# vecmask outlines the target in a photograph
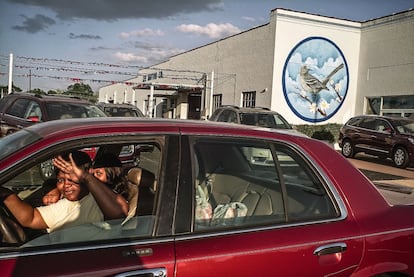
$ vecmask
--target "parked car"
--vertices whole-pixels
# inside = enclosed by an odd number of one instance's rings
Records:
[[[30,93],[13,93],[7,95],[0,99],[0,137],[8,135],[18,130],[36,123],[67,118],[106,117],[106,114],[97,107],[88,101],[72,97],[60,95],[42,95]],[[39,169],[44,179],[51,177],[54,171],[53,165],[51,160],[39,164]]]
[[[43,182],[35,169],[39,163],[50,159],[62,152],[88,147],[98,147],[99,151],[117,153],[126,145],[134,145],[141,150],[139,164],[127,171],[139,168],[149,173],[145,183],[140,182],[136,213],[124,219],[93,223],[66,228],[50,233],[35,234],[14,224],[0,224],[3,239],[0,245],[0,271],[3,276],[114,276],[257,276],[259,271],[271,276],[390,276],[414,276],[414,217],[414,206],[390,205],[369,180],[347,160],[326,144],[310,138],[262,128],[186,120],[144,120],[133,118],[96,118],[92,119],[70,119],[59,122],[53,121],[34,125],[0,139],[0,184],[18,192],[20,197],[29,203],[35,203]],[[4,208],[0,206],[0,220],[5,223],[13,221]],[[131,182],[137,184],[132,177]]]
[[[102,117],[107,116],[100,109],[88,101],[72,97],[62,96],[41,95],[30,93],[13,93],[7,95],[0,99],[0,126],[1,136],[7,135],[20,129],[31,125],[35,123],[68,118]]]
[[[342,149],[342,154],[348,158],[353,157],[356,153],[361,152],[383,158],[390,158],[396,167],[405,168],[414,162],[414,120],[409,118],[372,115],[362,115],[353,117],[346,122],[340,130],[339,139],[339,145]]]
[[[127,103],[123,104],[105,103],[100,102],[98,105],[107,115],[115,117],[119,116],[120,117],[144,117],[144,115],[139,108],[131,104],[127,104]]]
[[[246,108],[229,105],[227,106],[222,106],[216,109],[208,120],[212,121],[223,122],[238,123],[236,124],[250,125],[269,128],[289,130],[290,131],[296,132],[295,130],[282,115],[276,112],[269,109],[260,107],[252,108]]]

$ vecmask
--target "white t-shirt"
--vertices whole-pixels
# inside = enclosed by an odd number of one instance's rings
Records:
[[[64,198],[53,204],[46,206],[37,207],[43,219],[48,226],[47,230],[49,233],[54,231],[63,227],[69,227],[89,223],[99,222],[104,220],[104,216],[93,196],[90,193],[78,201],[70,201]]]

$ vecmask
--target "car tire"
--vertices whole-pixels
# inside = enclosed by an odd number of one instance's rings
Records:
[[[342,145],[342,149],[341,151],[343,156],[345,156],[347,158],[351,158],[355,155],[354,151],[355,152],[354,148],[350,140],[346,139],[348,140],[344,140]]]
[[[407,150],[403,147],[399,146],[401,147],[397,147],[393,152],[392,159],[395,166],[399,168],[405,168],[408,166],[409,162],[409,156]]]

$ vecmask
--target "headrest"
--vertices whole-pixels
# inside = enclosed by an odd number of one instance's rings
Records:
[[[134,167],[129,170],[127,176],[128,180],[134,184],[138,186],[143,186],[153,188],[155,179],[155,177],[153,173],[145,169]]]

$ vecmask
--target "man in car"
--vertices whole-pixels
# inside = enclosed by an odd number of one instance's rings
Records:
[[[58,169],[57,178],[58,186],[63,183],[63,198],[56,203],[35,208],[20,199],[16,194],[4,187],[0,187],[0,199],[22,226],[34,229],[47,229],[49,233],[58,229],[67,227],[113,219],[122,218],[126,215],[117,201],[117,197],[115,193],[92,175],[89,172],[91,161],[89,157],[86,153],[79,151],[74,151],[72,153],[57,157],[54,161],[54,165]]]

